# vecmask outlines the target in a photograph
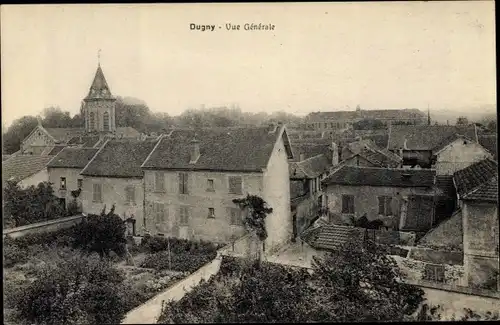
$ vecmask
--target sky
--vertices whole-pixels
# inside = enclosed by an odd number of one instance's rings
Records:
[[[245,112],[284,111],[301,115],[314,111],[353,109],[358,105],[363,109],[416,108],[436,108],[455,109],[496,103],[495,28],[494,1],[449,2],[295,3],[212,4],[78,5],[1,5],[1,58],[2,124],[7,126],[14,120],[25,115],[38,115],[44,107],[58,106],[74,115],[79,112],[81,101],[88,91],[97,67],[99,48],[101,66],[113,95],[136,97],[145,101],[152,111],[178,115],[185,109],[236,104]],[[243,30],[246,23],[274,24],[274,30]],[[215,31],[190,30],[190,23],[198,25],[215,25]],[[240,25],[240,30],[226,30],[226,24]]]

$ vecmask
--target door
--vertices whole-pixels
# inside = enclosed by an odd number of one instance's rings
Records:
[[[188,226],[180,226],[179,229],[179,237],[182,239],[188,239]]]

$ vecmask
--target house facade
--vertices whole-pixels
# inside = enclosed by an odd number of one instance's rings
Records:
[[[488,158],[493,158],[493,155],[489,152],[477,142],[463,136],[456,136],[454,140],[451,141],[441,149],[437,150],[433,153],[434,166],[433,167],[436,171],[438,175],[450,175],[475,163]]]
[[[365,167],[341,166],[322,182],[326,197],[326,202],[334,223],[352,218],[357,219],[365,215],[369,221],[378,220],[383,222],[386,227],[408,231],[428,231],[434,223],[434,202],[436,193],[435,182],[435,170],[411,170]]]
[[[191,239],[201,239],[218,242],[226,242],[239,237],[245,232],[242,220],[242,210],[231,200],[244,197],[248,194],[262,197],[274,211],[266,219],[266,227],[268,234],[265,244],[265,251],[271,251],[290,240],[292,235],[292,222],[290,212],[290,202],[288,170],[288,159],[292,157],[291,147],[284,126],[275,126],[271,128],[238,128],[222,130],[201,129],[195,132],[191,130],[174,130],[168,135],[162,138],[143,164],[145,187],[145,219],[147,231],[152,234]]]
[[[130,220],[133,229],[131,235],[139,235],[144,234],[145,225],[144,210],[144,176],[140,166],[151,152],[158,140],[111,139],[104,144],[83,169],[80,174],[83,178],[82,194],[81,192],[83,212],[90,214],[99,214],[105,207],[107,212],[114,204],[116,213],[125,220]]]
[[[84,177],[80,174],[82,170],[89,162],[97,152],[99,150],[95,148],[75,148],[67,147],[62,150],[47,164],[48,176],[49,181],[53,184],[54,193],[66,207],[74,200],[75,200],[80,210],[82,208],[81,195],[84,186],[83,183]]]
[[[498,166],[496,162],[490,159],[485,159],[455,173],[453,177],[456,185],[459,202],[462,211],[464,259],[465,274],[468,286],[500,290],[500,277],[498,273],[500,271],[499,250],[499,236],[498,193]]]

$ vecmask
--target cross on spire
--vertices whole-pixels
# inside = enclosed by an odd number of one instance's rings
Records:
[[[98,49],[98,64],[100,67],[100,59],[101,49]]]

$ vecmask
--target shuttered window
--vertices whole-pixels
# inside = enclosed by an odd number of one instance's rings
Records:
[[[240,176],[229,176],[229,193],[232,194],[242,194],[242,177]]]
[[[155,191],[160,192],[164,192],[165,190],[165,186],[164,173],[162,172],[155,172],[154,177],[154,183]]]
[[[180,215],[180,219],[179,221],[181,225],[188,225],[189,223],[189,207],[185,206],[181,206],[180,208],[180,212],[179,217]]]
[[[354,202],[354,196],[352,195],[342,195],[342,213],[349,214],[353,214],[355,213]]]
[[[127,186],[125,189],[126,199],[126,203],[131,205],[135,205],[136,204],[135,195],[135,187],[131,186]]]
[[[93,184],[93,202],[98,202],[98,203],[102,202],[102,184]]]
[[[184,194],[188,194],[188,173],[179,173],[179,193]]]
[[[61,177],[60,180],[60,189],[65,190],[66,188],[66,179],[65,177]]]
[[[379,205],[379,209],[378,214],[385,216],[393,215],[392,214],[392,206],[391,208],[392,201],[392,197],[386,196],[379,196],[378,199]]]
[[[228,208],[228,213],[230,217],[230,224],[233,225],[239,226],[243,225],[243,223],[241,211],[239,208]]]
[[[155,203],[157,202],[153,203],[153,213],[155,217],[156,223],[159,224],[166,223],[167,219],[167,215],[164,203]]]
[[[215,218],[215,209],[213,208],[208,208],[208,216],[206,217],[211,218]]]

